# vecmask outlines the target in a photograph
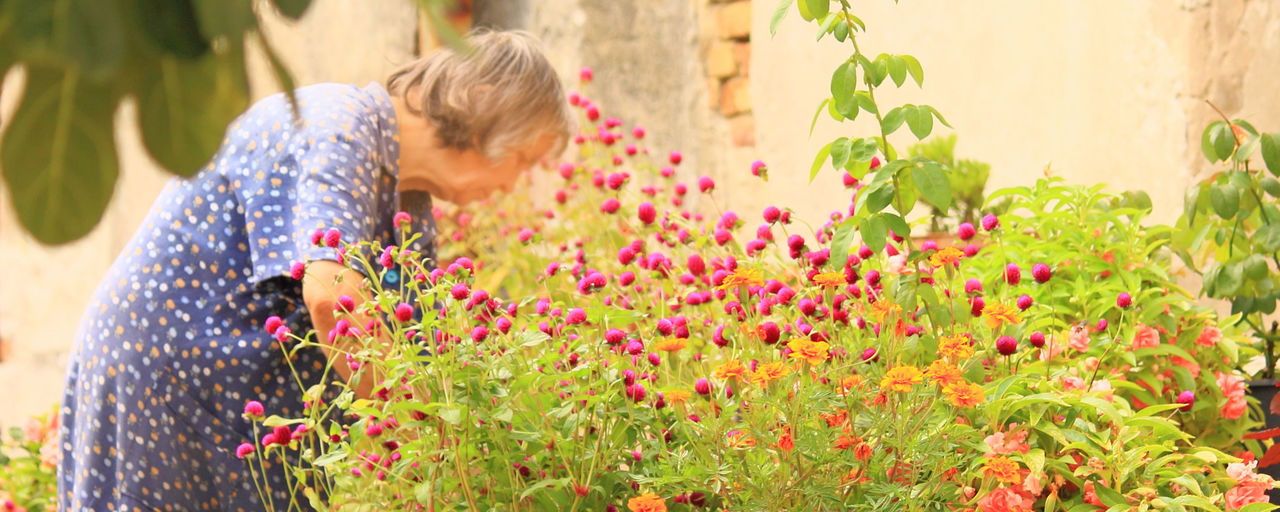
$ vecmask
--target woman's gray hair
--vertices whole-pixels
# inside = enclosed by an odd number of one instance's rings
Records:
[[[556,141],[550,154],[557,155],[564,149],[574,124],[563,87],[552,66],[540,50],[536,39],[524,31],[493,31],[481,29],[468,34],[466,49],[442,48],[393,72],[386,81],[390,94],[401,97],[411,112],[425,116],[435,129],[441,145],[462,150],[476,149],[492,162],[499,162],[517,149],[533,142],[544,133],[555,134]]]

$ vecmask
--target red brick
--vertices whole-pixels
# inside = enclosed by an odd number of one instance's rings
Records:
[[[719,6],[717,10],[717,25],[719,37],[723,39],[746,39],[750,37],[751,31],[751,4],[750,0],[745,0]]]
[[[721,88],[720,99],[720,105],[721,113],[727,117],[752,110],[751,109],[751,100],[749,88],[749,79],[742,77],[735,77],[725,81]]]
[[[733,145],[738,147],[751,146],[755,146],[755,126],[753,114],[746,114],[729,118],[731,141]]]

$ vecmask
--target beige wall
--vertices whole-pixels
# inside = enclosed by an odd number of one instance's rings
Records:
[[[0,407],[0,427],[12,425],[27,415],[45,411],[60,396],[66,355],[82,312],[99,280],[147,213],[153,200],[168,179],[144,153],[128,107],[119,112],[117,141],[120,146],[121,176],[110,206],[101,223],[83,240],[56,249],[41,246],[19,230],[5,193],[0,195],[0,335],[10,347],[0,367],[0,389],[9,393]],[[315,0],[302,21],[289,24],[277,16],[267,15],[266,33],[295,74],[297,84],[331,81],[363,83],[381,79],[395,67],[413,58],[416,44],[416,11],[413,0]],[[260,53],[250,55],[252,95],[256,99],[278,90]],[[9,82],[0,97],[13,100],[14,84]],[[14,105],[3,105],[7,114]]]
[[[1268,131],[1280,131],[1280,96],[1274,92],[1280,68],[1280,5],[1266,1],[1220,0],[1159,0],[1120,2],[1101,0],[985,0],[981,1],[909,0],[896,4],[886,1],[856,3],[870,30],[859,42],[867,53],[907,53],[918,57],[926,71],[925,88],[881,89],[881,104],[926,103],[937,107],[960,132],[959,155],[992,163],[991,187],[1029,183],[1047,166],[1075,183],[1109,182],[1115,189],[1142,188],[1152,194],[1157,221],[1171,222],[1179,213],[1181,193],[1193,174],[1204,169],[1197,149],[1200,129],[1213,118],[1204,98]],[[725,4],[709,0],[531,0],[532,10],[519,16],[545,43],[553,63],[571,83],[582,65],[595,67],[597,82],[584,88],[610,114],[649,128],[648,144],[658,155],[677,148],[687,156],[680,172],[683,180],[710,173],[721,183],[717,193],[745,218],[753,219],[766,202],[793,206],[806,219],[821,221],[829,211],[843,209],[849,198],[830,169],[807,186],[807,170],[817,149],[835,136],[873,134],[868,124],[841,125],[822,119],[812,137],[806,132],[815,106],[827,94],[830,73],[849,50],[835,41],[813,42],[814,27],[790,12],[774,38],[767,31],[776,0],[752,1],[751,95],[756,123],[756,148],[731,147],[729,123],[718,113],[706,87],[705,52],[716,31],[716,11]],[[100,226],[85,240],[55,250],[38,246],[19,231],[0,193],[0,333],[12,350],[0,368],[0,389],[15,390],[0,408],[0,425],[41,410],[59,396],[65,355],[83,307],[94,287],[143,216],[166,178],[142,154],[134,129],[121,129],[122,171],[114,202]],[[315,0],[311,13],[297,26],[273,21],[267,30],[303,83],[330,80],[362,83],[377,79],[411,56],[415,42],[412,0]],[[255,60],[253,79],[255,98],[274,91],[261,60]],[[771,179],[766,186],[748,175],[749,163],[758,157],[770,163]],[[910,142],[904,128],[895,139],[900,147]]]

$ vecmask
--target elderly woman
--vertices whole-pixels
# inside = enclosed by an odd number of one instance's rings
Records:
[[[85,314],[71,357],[62,409],[59,508],[63,510],[263,510],[246,466],[233,453],[238,443],[252,438],[251,426],[241,415],[246,400],[260,400],[271,414],[300,414],[303,389],[319,379],[335,350],[304,352],[291,361],[303,384],[296,381],[280,347],[263,327],[266,317],[280,316],[293,333],[326,332],[334,325],[332,299],[341,294],[360,296],[360,274],[334,281],[349,270],[337,262],[337,251],[310,241],[317,228],[337,228],[345,241],[376,240],[386,245],[398,243],[392,217],[405,210],[424,241],[415,251],[434,258],[431,196],[460,204],[509,187],[524,169],[563,148],[572,123],[558,78],[530,37],[518,32],[473,33],[467,52],[438,51],[393,73],[385,86],[315,85],[296,90],[297,118],[282,93],[258,102],[230,126],[223,145],[208,166],[192,179],[170,182],[99,287]],[[293,262],[308,262],[303,282],[288,275]],[[268,474],[273,489],[284,489],[283,473]],[[342,378],[350,377],[347,364],[334,364]]]

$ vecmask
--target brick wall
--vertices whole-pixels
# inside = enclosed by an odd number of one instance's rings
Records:
[[[750,90],[750,72],[752,8],[751,0],[713,0],[709,7],[714,23],[703,27],[714,27],[713,32],[701,34],[706,41],[705,58],[709,104],[728,120],[732,145],[740,147],[755,145],[755,127]]]

